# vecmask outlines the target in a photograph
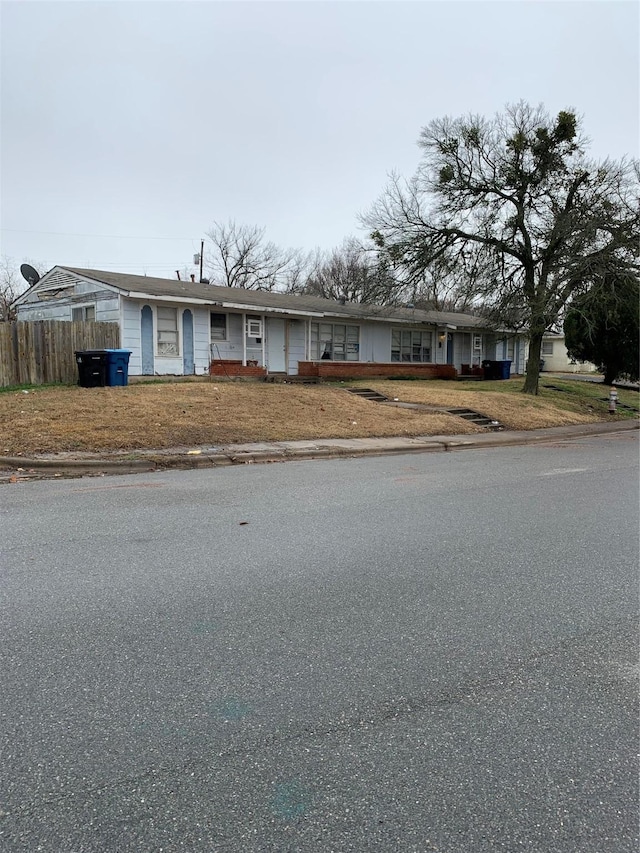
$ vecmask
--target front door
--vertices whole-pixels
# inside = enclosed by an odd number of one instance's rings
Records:
[[[447,351],[446,355],[447,359],[447,365],[454,365],[454,335],[450,331],[447,335]]]
[[[266,344],[267,368],[270,373],[284,373],[286,370],[286,352],[285,319],[268,318],[267,323],[267,337]]]
[[[150,306],[146,305],[142,308],[141,315],[141,366],[143,375],[154,375],[154,345],[153,322],[153,313]]]
[[[191,375],[195,373],[194,350],[193,317],[191,310],[187,309],[183,312],[183,375]]]

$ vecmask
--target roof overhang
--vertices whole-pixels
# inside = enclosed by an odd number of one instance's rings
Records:
[[[216,299],[208,300],[197,297],[158,295],[135,291],[123,291],[123,295],[129,298],[149,301],[211,306],[240,311],[247,313],[260,314],[271,314],[314,317],[323,318],[323,313],[306,311],[298,309],[289,309],[243,304]]]
[[[308,311],[297,309],[280,308],[249,305],[239,303],[223,301],[217,301],[215,304],[225,308],[243,311],[243,312],[252,313],[291,315],[322,318],[325,314],[318,312]]]

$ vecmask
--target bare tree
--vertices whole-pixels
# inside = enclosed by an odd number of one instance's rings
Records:
[[[14,320],[16,315],[13,304],[17,297],[25,291],[29,286],[20,273],[17,263],[10,257],[3,255],[0,259],[0,322]],[[40,268],[44,268],[41,263]]]
[[[433,262],[414,283],[414,293],[413,302],[417,308],[427,310],[461,312],[474,312],[480,308],[482,304],[469,284],[475,280],[478,273],[477,264],[469,259],[465,263],[465,271],[458,262],[453,268],[442,258]]]
[[[425,156],[414,177],[407,183],[396,176],[364,221],[371,228],[374,241],[404,273],[409,281],[420,277],[438,261],[463,276],[473,270],[464,288],[494,306],[496,317],[520,317],[529,333],[529,358],[523,391],[537,394],[541,345],[544,332],[556,323],[572,295],[583,290],[592,268],[637,261],[640,232],[637,166],[627,161],[594,163],[586,159],[586,141],[580,137],[580,121],[572,111],[562,111],[553,119],[542,109],[519,103],[490,121],[478,116],[436,120],[423,129],[419,142]]]
[[[411,295],[410,291],[401,287],[395,276],[386,256],[381,257],[375,249],[368,249],[354,238],[346,238],[341,246],[329,251],[317,249],[310,259],[307,275],[301,279],[297,292],[318,296],[324,298],[350,302],[382,305],[397,304],[405,298],[410,299]]]
[[[205,253],[205,267],[212,283],[220,284],[224,286],[266,291],[286,289],[292,278],[296,280],[303,265],[301,251],[293,249],[282,249],[270,241],[265,240],[265,229],[257,226],[240,225],[232,221],[225,223],[214,223],[207,235],[209,242],[208,249]]]

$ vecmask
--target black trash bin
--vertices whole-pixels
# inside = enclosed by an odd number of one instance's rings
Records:
[[[483,360],[481,364],[484,371],[484,379],[489,380],[496,379],[496,362],[489,360]]]
[[[108,353],[104,350],[87,350],[85,351],[76,351],[75,354],[79,374],[78,385],[82,387],[102,387],[107,384],[108,358]]]

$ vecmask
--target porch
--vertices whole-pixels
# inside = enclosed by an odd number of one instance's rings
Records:
[[[299,361],[298,366],[298,375],[304,377],[315,377],[325,379],[356,379],[366,377],[402,378],[407,377],[426,379],[443,379],[452,380],[456,378],[457,372],[453,365],[414,363],[398,363],[394,362],[386,363],[343,361],[321,360],[317,361]]]
[[[267,375],[267,369],[259,364],[257,359],[247,359],[247,363],[243,364],[242,360],[237,359],[215,359],[210,361],[209,372],[210,376],[233,378],[265,378]]]

